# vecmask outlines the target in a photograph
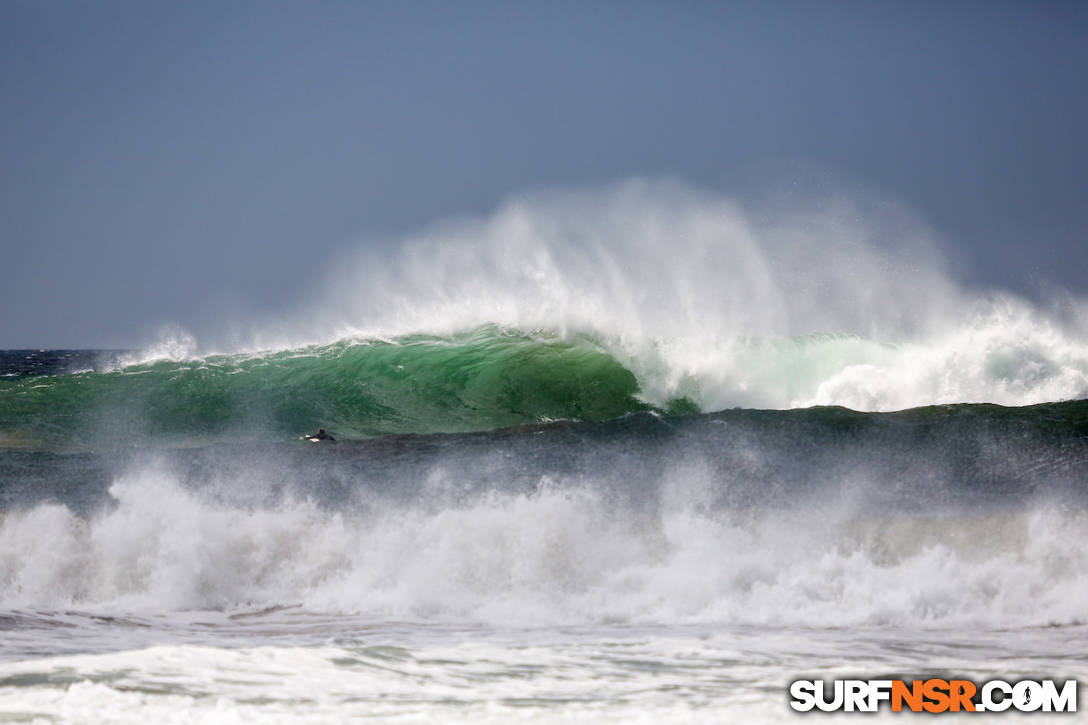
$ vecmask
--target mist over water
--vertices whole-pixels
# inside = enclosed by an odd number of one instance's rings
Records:
[[[412,331],[447,333],[487,322],[523,329],[549,328],[645,338],[723,336],[790,336],[826,332],[886,337],[933,325],[960,295],[945,277],[931,240],[899,214],[861,211],[842,198],[792,209],[749,210],[728,198],[671,182],[634,181],[600,190],[529,195],[509,201],[487,219],[446,222],[388,252],[362,251],[353,265],[338,261],[322,308],[338,322],[332,333],[396,335]]]
[[[390,247],[369,247],[340,260],[294,312],[261,321],[232,343],[207,343],[174,326],[146,350],[125,353],[5,351],[0,382],[0,633],[0,701],[18,702],[16,716],[86,720],[90,711],[136,722],[171,712],[320,721],[359,715],[463,721],[635,719],[771,721],[785,717],[785,683],[811,672],[1006,675],[1045,669],[1047,675],[1088,676],[1083,664],[1088,572],[1088,303],[1066,294],[1055,306],[957,283],[932,234],[900,209],[837,198],[758,207],[668,181],[634,181],[609,188],[516,197],[487,218],[450,221]],[[314,446],[297,438],[320,424],[340,439]]]

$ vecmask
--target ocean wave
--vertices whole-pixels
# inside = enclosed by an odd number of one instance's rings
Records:
[[[728,408],[781,409],[834,405],[865,411],[887,411],[931,405],[983,401],[1015,406],[1088,397],[1088,348],[1020,309],[1008,306],[1000,315],[985,318],[941,342],[888,344],[849,335],[812,335],[788,338],[628,341],[590,332],[526,331],[489,325],[451,336],[411,335],[393,339],[345,339],[331,344],[257,353],[162,359],[120,365],[110,371],[0,380],[0,430],[5,440],[48,447],[115,445],[148,441],[197,445],[228,436],[238,439],[286,440],[321,425],[348,439],[394,434],[474,431],[559,420],[600,421],[644,411],[672,414],[714,411]]]
[[[1053,290],[1046,304],[996,290],[974,290],[954,279],[929,229],[891,204],[864,204],[839,197],[756,208],[675,182],[638,180],[594,191],[528,195],[512,199],[487,218],[446,223],[393,244],[375,244],[334,260],[334,269],[308,292],[306,305],[251,324],[245,341],[208,349],[181,328],[170,327],[147,349],[113,357],[116,369],[35,379],[0,377],[0,440],[41,441],[43,446],[90,446],[152,440],[202,444],[220,435],[281,439],[324,425],[346,437],[481,430],[552,420],[604,420],[646,410],[676,413],[742,408],[792,409],[831,404],[866,411],[891,411],[936,404],[987,403],[1015,406],[1088,398],[1088,302]]]
[[[408,336],[393,340],[345,340],[334,344],[250,355],[216,355],[175,360],[161,359],[121,366],[110,372],[28,378],[0,384],[0,429],[48,439],[89,443],[155,440],[200,443],[225,435],[245,439],[294,437],[321,424],[345,438],[362,438],[394,433],[420,433],[480,430],[559,419],[603,420],[652,407],[638,398],[638,380],[590,338],[565,339],[546,333],[529,334],[490,326],[452,337]]]

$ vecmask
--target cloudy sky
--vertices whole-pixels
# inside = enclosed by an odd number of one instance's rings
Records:
[[[0,347],[104,347],[140,345],[164,321],[202,332],[226,310],[237,316],[295,304],[336,257],[363,243],[385,244],[451,215],[486,214],[514,192],[599,186],[634,176],[672,176],[709,190],[742,195],[761,185],[831,185],[902,203],[941,236],[957,276],[967,284],[1033,293],[1054,285],[1088,295],[1088,92],[1088,4],[1081,2],[319,2],[99,2],[6,0],[0,13]]]

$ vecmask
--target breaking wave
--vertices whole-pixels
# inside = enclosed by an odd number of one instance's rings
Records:
[[[880,512],[817,498],[787,509],[727,510],[708,505],[707,486],[691,468],[667,475],[641,506],[621,505],[589,481],[572,486],[546,483],[533,492],[488,492],[453,505],[449,499],[407,505],[377,498],[333,511],[301,498],[256,507],[187,489],[166,473],[149,469],[121,478],[109,490],[116,504],[85,520],[59,504],[6,513],[0,524],[0,605],[4,608],[109,608],[127,611],[301,606],[309,611],[361,613],[375,617],[498,622],[701,622],[849,625],[978,623],[1030,625],[1077,624],[1088,614],[1088,593],[1081,584],[1088,571],[1088,515],[1038,503],[1021,510]]]

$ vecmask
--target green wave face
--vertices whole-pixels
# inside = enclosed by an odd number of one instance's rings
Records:
[[[252,356],[214,356],[183,362],[156,362],[125,367],[115,371],[0,381],[0,434],[9,445],[79,447],[159,439],[178,444],[232,436],[242,439],[294,437],[323,425],[336,435],[349,438],[390,434],[476,431],[556,419],[603,420],[650,408],[638,399],[639,387],[635,376],[588,338],[561,339],[487,327],[452,337],[412,336],[392,341],[338,342],[333,344]]]

